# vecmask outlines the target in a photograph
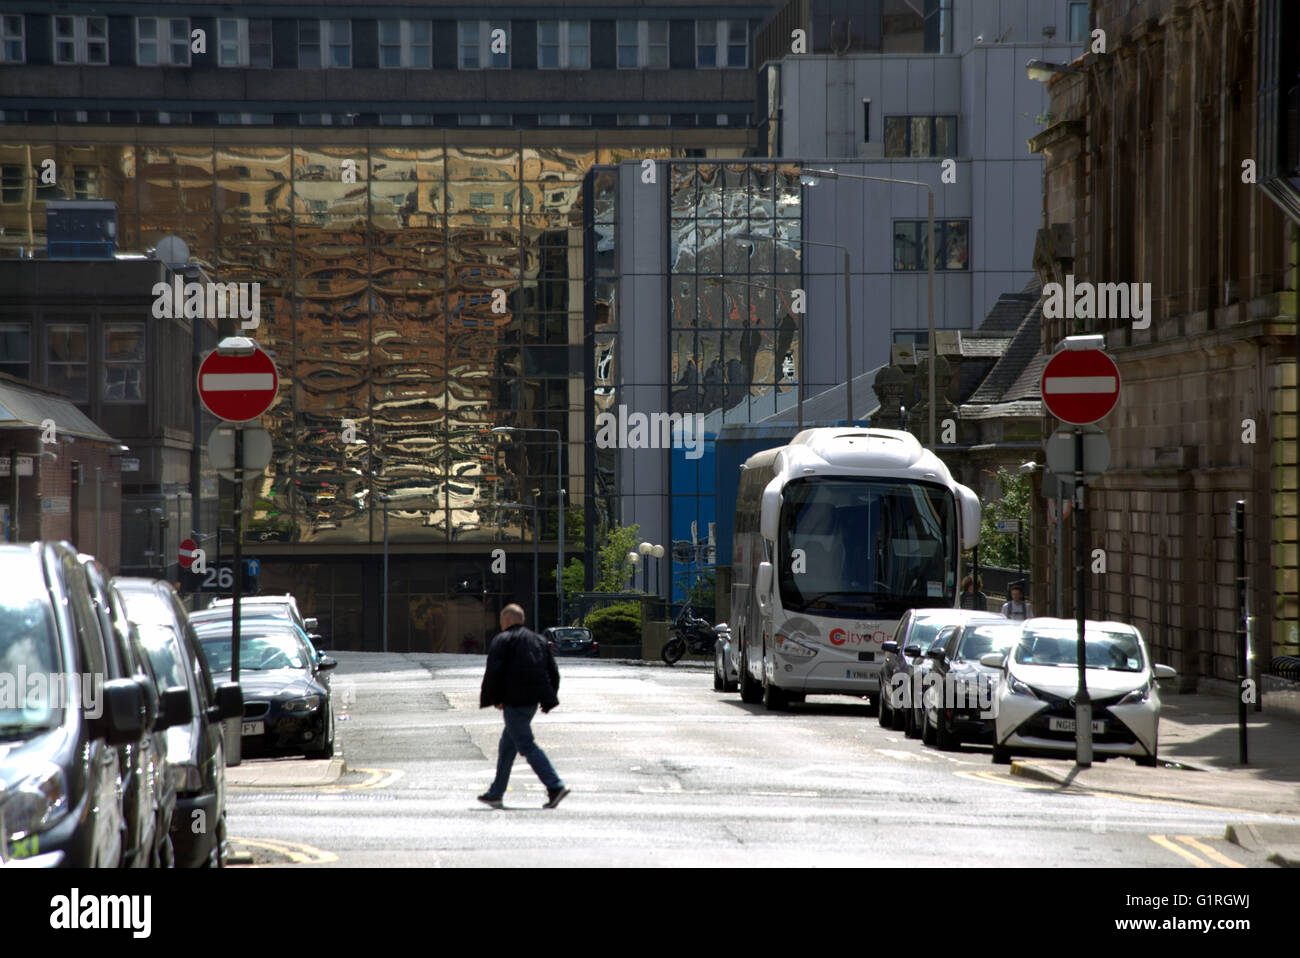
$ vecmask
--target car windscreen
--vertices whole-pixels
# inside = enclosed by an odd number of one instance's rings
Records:
[[[998,625],[982,625],[965,629],[958,652],[958,657],[965,659],[978,659],[983,655],[992,652],[1005,653],[1015,646],[1021,635],[1020,626]]]
[[[552,635],[557,639],[572,640],[576,639],[583,640],[591,639],[591,634],[586,628],[557,628],[553,630]]]
[[[1085,667],[1136,672],[1145,667],[1140,643],[1135,633],[1088,629],[1085,633]],[[1061,630],[1043,631],[1024,631],[1015,650],[1014,661],[1021,664],[1058,666],[1074,668],[1078,667],[1077,632]]]
[[[141,644],[151,664],[160,689],[168,689],[176,687],[188,688],[186,664],[178,638],[172,629],[155,625],[139,625],[138,630]]]
[[[175,617],[171,605],[159,595],[151,590],[140,590],[119,587],[119,592],[125,604],[129,618],[140,626],[149,625],[166,626],[171,627],[175,625]]]
[[[63,689],[63,659],[56,632],[50,600],[39,564],[30,554],[0,557],[0,580],[5,584],[0,599],[0,734],[51,727],[61,721],[63,696],[57,693]]]
[[[267,631],[255,630],[245,631],[241,626],[240,645],[240,671],[257,671],[277,669],[306,669],[308,666],[302,643],[295,634],[287,631]],[[199,632],[200,645],[210,668],[215,672],[231,671],[233,653],[231,636],[229,630],[219,632]]]

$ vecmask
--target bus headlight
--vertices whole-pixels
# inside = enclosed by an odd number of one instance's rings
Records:
[[[817,649],[801,638],[797,633],[787,634],[778,633],[775,637],[776,651],[787,658],[804,659],[811,658],[817,654]]]

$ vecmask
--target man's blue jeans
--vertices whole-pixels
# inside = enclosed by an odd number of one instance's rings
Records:
[[[562,788],[563,784],[545,754],[534,740],[530,725],[538,707],[504,705],[503,712],[505,727],[500,740],[496,777],[488,791],[488,795],[498,799],[504,796],[516,756],[522,755],[545,786],[551,791]]]

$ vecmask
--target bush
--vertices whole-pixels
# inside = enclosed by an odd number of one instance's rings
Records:
[[[633,602],[621,602],[595,610],[586,616],[583,625],[592,631],[594,639],[599,643],[613,645],[641,645],[641,615],[639,603]]]

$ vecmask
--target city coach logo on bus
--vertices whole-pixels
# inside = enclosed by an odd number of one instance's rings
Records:
[[[887,640],[888,636],[884,631],[876,630],[870,633],[849,631],[839,628],[830,631],[829,640],[833,645],[840,646],[847,644],[854,645],[860,645],[866,643],[873,643],[880,644]]]

